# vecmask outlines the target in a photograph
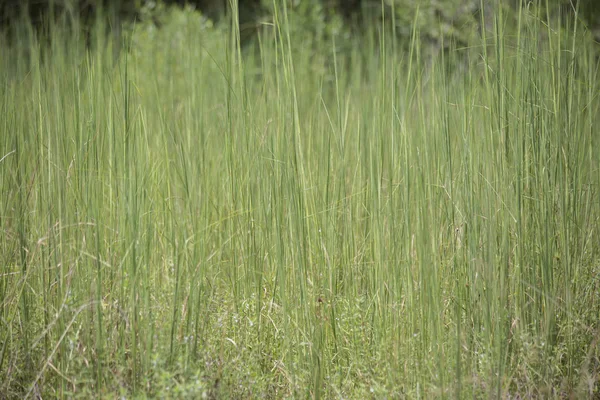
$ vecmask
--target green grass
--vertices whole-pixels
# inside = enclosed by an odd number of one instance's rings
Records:
[[[0,43],[0,378],[0,398],[53,397],[266,398],[597,398],[600,394],[600,189],[600,86],[598,46],[575,20],[560,24],[524,11],[514,20],[498,11],[492,25],[467,48],[457,48],[449,39],[446,51],[431,56],[415,31],[411,44],[397,43],[387,31],[372,29],[359,36],[304,35],[285,9],[278,9],[271,24],[265,24],[258,39],[240,49],[238,27],[212,26],[193,13],[173,11],[161,30],[144,23],[135,26],[118,59],[113,59],[113,40],[99,28],[86,49],[84,35],[54,24],[46,41],[26,26]]]

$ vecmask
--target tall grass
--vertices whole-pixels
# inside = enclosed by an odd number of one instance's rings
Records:
[[[273,24],[265,24],[254,44],[239,46],[239,28],[213,27],[195,13],[173,11],[163,28],[137,24],[117,60],[112,49],[116,44],[100,23],[89,40],[60,24],[50,25],[49,36],[39,36],[26,24],[0,47],[0,207],[1,391],[7,397],[112,397],[118,394],[197,398],[203,396],[225,398],[492,397],[591,398],[600,394],[600,329],[599,146],[600,86],[598,50],[578,21],[561,22],[525,8],[514,20],[497,9],[493,23],[465,49],[449,40],[437,55],[426,52],[418,31],[406,47],[385,30],[374,28],[354,37],[303,35],[289,11],[275,2]]]

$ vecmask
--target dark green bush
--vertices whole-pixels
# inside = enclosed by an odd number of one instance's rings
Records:
[[[434,49],[450,39],[460,44],[466,43],[472,35],[479,33],[482,21],[490,29],[492,18],[481,8],[493,9],[498,0],[310,0],[286,0],[292,22],[301,29],[320,35],[338,32],[342,29],[355,30],[365,29],[369,25],[387,23],[402,41],[410,38],[414,27],[424,42],[431,44]],[[103,17],[110,18],[113,25],[139,18],[150,10],[164,9],[161,5],[192,6],[214,21],[227,14],[232,4],[238,3],[241,33],[246,38],[252,36],[262,22],[272,19],[274,5],[280,6],[284,4],[281,0],[167,0],[38,0],[34,1],[4,0],[0,2],[0,28],[9,26],[25,14],[37,28],[43,27],[47,19],[66,14],[71,18],[77,18],[83,26],[91,25],[101,9]],[[539,12],[541,16],[566,16],[577,11],[583,24],[600,40],[600,2],[593,0],[563,0],[535,1],[512,0],[503,2],[507,11],[515,14],[520,5],[530,10],[541,7],[550,7]],[[160,16],[152,15],[158,22]]]

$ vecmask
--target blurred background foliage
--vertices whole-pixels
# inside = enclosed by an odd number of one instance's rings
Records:
[[[285,0],[288,6],[291,25],[301,30],[320,36],[335,33],[350,33],[359,31],[370,25],[393,21],[393,29],[400,40],[410,38],[414,27],[422,39],[437,48],[450,38],[459,43],[466,43],[470,36],[480,31],[482,22],[487,25],[493,20],[486,12],[486,7],[492,9],[498,1],[508,12],[516,15],[519,6],[532,10],[538,8],[542,16],[558,17],[571,15],[577,10],[581,21],[592,33],[596,40],[600,40],[600,0],[542,0],[538,1],[516,0],[303,0]],[[0,29],[5,30],[26,15],[38,29],[43,29],[49,19],[65,15],[87,27],[98,17],[109,18],[118,32],[122,24],[140,19],[151,20],[159,26],[163,16],[171,6],[194,8],[213,23],[231,14],[232,4],[238,3],[241,35],[243,39],[252,38],[259,28],[272,22],[274,7],[283,4],[281,0],[43,0],[0,0]]]

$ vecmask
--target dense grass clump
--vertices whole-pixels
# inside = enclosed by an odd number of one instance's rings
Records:
[[[0,346],[0,398],[153,396],[175,398],[400,398],[454,397],[459,398],[592,398],[600,396],[600,221],[600,85],[598,49],[578,21],[558,22],[524,9],[514,21],[497,12],[493,24],[465,49],[448,42],[442,52],[426,51],[415,29],[411,44],[397,43],[391,31],[373,29],[359,36],[303,35],[285,8],[277,8],[272,25],[266,23],[256,41],[240,48],[238,25],[214,27],[195,13],[174,11],[159,30],[145,23],[134,27],[116,59],[112,39],[102,29],[85,39],[73,28],[49,27],[50,37],[37,36],[23,24],[14,39],[0,43]]]

